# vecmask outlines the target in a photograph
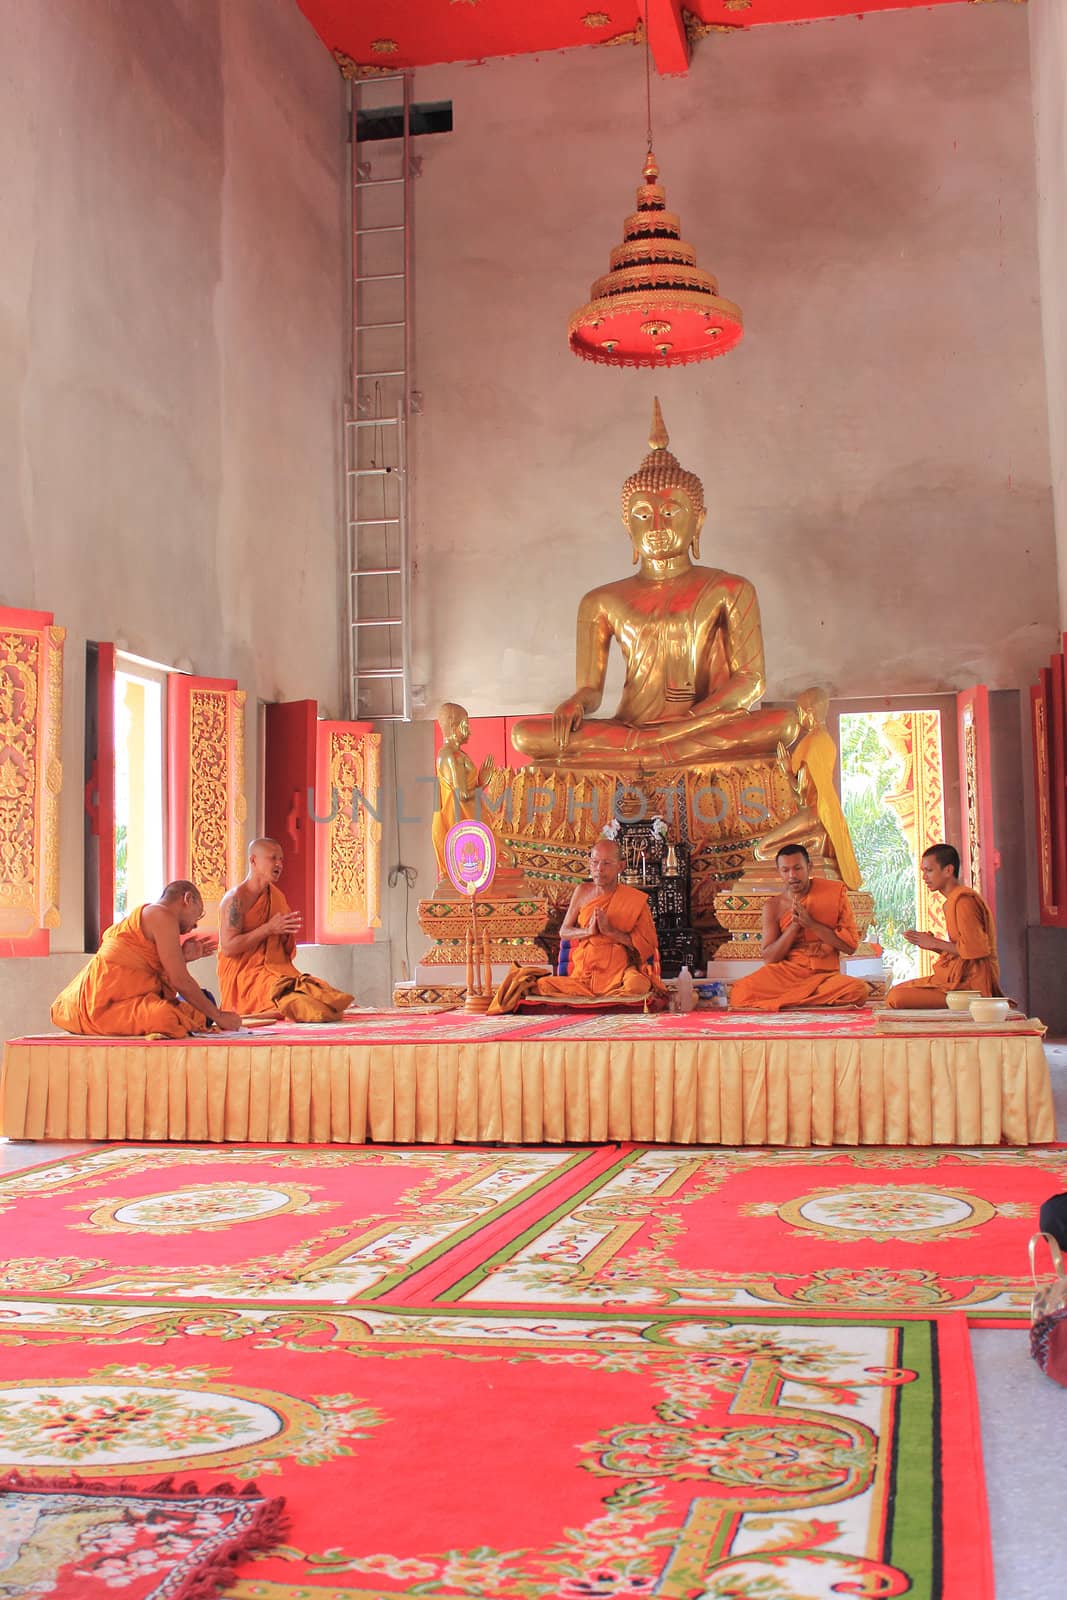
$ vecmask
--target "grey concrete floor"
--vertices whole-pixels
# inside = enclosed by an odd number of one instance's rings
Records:
[[[991,1526],[997,1600],[1067,1600],[1067,1562],[1061,1553],[1062,1533],[1067,1521],[1067,1391],[1044,1377],[1029,1358],[1027,1333],[1021,1329],[974,1329],[970,1335],[979,1401],[984,1463]],[[81,1144],[18,1144],[0,1140],[0,1171],[9,1172],[75,1154],[92,1146]],[[1067,1042],[1046,1043],[1056,1110],[1058,1138],[1067,1138]]]

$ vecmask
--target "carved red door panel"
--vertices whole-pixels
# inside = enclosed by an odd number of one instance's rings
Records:
[[[959,749],[961,821],[960,846],[963,879],[983,897],[996,916],[996,875],[1001,865],[994,835],[989,698],[986,686],[976,686],[957,694],[957,718]]]
[[[169,675],[167,696],[168,792],[167,858],[169,880],[188,879],[196,884],[205,902],[204,927],[217,926],[219,903],[225,891],[244,876],[246,802],[244,791],[244,694],[233,680],[208,679],[177,673]]]
[[[59,925],[59,795],[62,781],[61,750],[63,646],[66,629],[54,625],[52,613],[0,607],[0,957],[48,955],[51,930]]]
[[[374,732],[370,723],[321,721],[316,724],[315,818],[313,825],[316,887],[315,939],[321,943],[372,943],[374,929],[380,926],[380,860],[381,850],[380,735]]]

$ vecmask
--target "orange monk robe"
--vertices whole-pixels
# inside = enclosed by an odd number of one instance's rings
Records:
[[[294,1022],[336,1022],[352,1002],[353,996],[337,990],[322,980],[298,970],[291,960],[296,941],[290,936],[272,935],[244,955],[228,956],[220,951],[217,958],[222,1008],[247,1016],[275,1011]],[[290,909],[284,896],[276,887],[269,886],[244,914],[243,931],[252,931],[279,913],[288,913]]]
[[[579,927],[587,927],[595,910],[602,910],[615,928],[628,934],[633,943],[633,950],[606,935],[594,934],[571,943],[571,973],[567,976],[551,976],[538,979],[537,994],[567,1000],[611,997],[639,998],[656,986],[650,974],[642,969],[658,953],[658,942],[647,896],[640,891],[619,883],[612,892],[596,896],[579,907],[578,918]]]
[[[99,952],[66,987],[50,1008],[52,1024],[74,1034],[109,1036],[144,1036],[155,1034],[177,1039],[207,1028],[207,1017],[180,998],[166,979],[156,943],[141,929],[143,905],[104,933]]]
[[[945,897],[944,911],[948,938],[959,950],[958,957],[945,952],[939,955],[929,976],[892,986],[886,997],[886,1005],[895,1009],[943,1009],[947,1006],[946,995],[949,990],[973,989],[985,996],[1000,996],[998,961],[996,951],[994,918],[984,900],[969,887],[958,885]]]
[[[870,997],[867,983],[839,972],[839,952],[822,941],[816,931],[805,928],[785,959],[767,965],[733,983],[730,992],[730,1008],[775,1011],[792,1008],[848,1006],[864,1003]],[[860,940],[844,883],[812,877],[805,901],[812,918],[832,930],[854,951]],[[779,932],[783,932],[792,919],[791,908],[779,917]]]

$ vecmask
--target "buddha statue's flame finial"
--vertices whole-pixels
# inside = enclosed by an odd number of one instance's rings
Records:
[[[669,448],[669,437],[657,397],[654,401],[651,433],[649,437],[649,451],[637,471],[625,481],[622,492],[622,521],[627,522],[630,503],[635,494],[677,488],[687,494],[696,512],[702,513],[705,505],[702,481],[682,466]],[[694,554],[698,554],[698,544],[694,541]]]
[[[650,451],[667,450],[669,443],[669,436],[664,422],[658,397],[654,397],[651,432],[648,440]]]

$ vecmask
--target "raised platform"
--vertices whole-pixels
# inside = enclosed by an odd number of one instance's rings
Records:
[[[863,1010],[762,1016],[741,1013],[533,1015],[481,1018],[455,1013],[430,1016],[392,1011],[355,1013],[335,1027],[280,1025],[182,1041],[80,1039],[57,1033],[12,1040],[6,1045],[0,1091],[0,1132],[14,1139],[339,1143],[577,1143],[622,1141],[714,1145],[1026,1145],[1056,1138],[1051,1089],[1039,1021],[989,1028],[943,1016],[925,1026],[898,1027],[886,1013]]]

